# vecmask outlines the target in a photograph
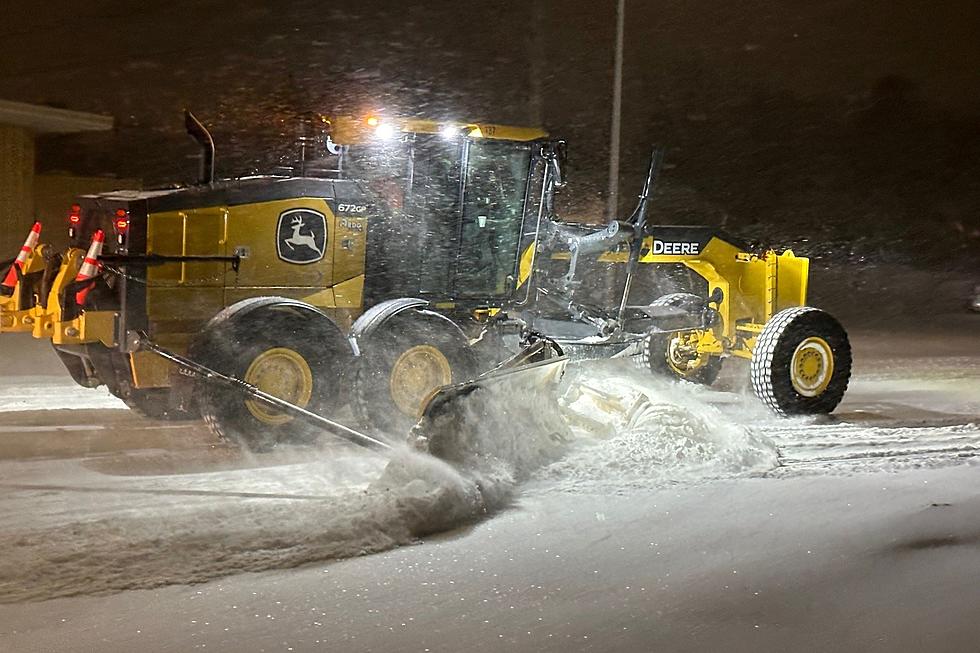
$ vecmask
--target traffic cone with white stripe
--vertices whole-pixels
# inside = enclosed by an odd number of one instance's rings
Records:
[[[104,231],[100,229],[94,233],[92,241],[81,266],[74,281],[79,282],[94,278],[99,272],[100,265],[98,258],[101,254],[104,242]],[[75,298],[78,305],[84,305],[86,300],[87,295],[94,285],[94,282],[84,286],[76,292]]]
[[[17,283],[18,279],[17,269],[23,270],[24,265],[38,243],[41,230],[41,222],[35,222],[25,242],[8,272],[2,284],[5,294],[11,294]]]

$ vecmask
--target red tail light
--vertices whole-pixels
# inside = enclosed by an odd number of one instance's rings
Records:
[[[75,236],[75,232],[81,221],[81,208],[79,204],[72,204],[68,215],[69,235],[70,239]]]
[[[117,234],[123,235],[127,232],[130,224],[129,215],[127,211],[123,209],[119,209],[115,211],[114,228]]]
[[[117,243],[121,246],[125,244],[126,237],[130,224],[129,214],[127,210],[120,208],[115,211],[113,219],[113,228],[116,234]]]

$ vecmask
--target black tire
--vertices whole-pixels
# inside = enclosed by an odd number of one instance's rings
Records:
[[[289,305],[278,305],[274,302],[259,302],[259,308],[240,315],[216,316],[211,327],[192,349],[192,357],[197,356],[206,365],[223,374],[248,381],[269,393],[287,400],[318,414],[328,414],[335,406],[339,387],[338,376],[350,361],[350,354],[341,347],[339,330],[328,319],[314,309],[303,311]],[[238,443],[255,452],[266,452],[281,443],[303,443],[313,441],[320,433],[315,427],[274,410],[240,392],[221,383],[203,381],[197,393],[203,419],[219,437]]]
[[[171,388],[150,388],[148,389],[130,389],[128,395],[120,396],[120,398],[129,408],[146,418],[161,421],[184,421],[198,419],[199,414],[192,410],[183,410],[171,405]]]
[[[751,362],[751,380],[755,394],[776,413],[782,416],[824,414],[832,412],[841,401],[847,388],[851,372],[852,360],[850,344],[845,330],[835,318],[823,311],[810,307],[796,307],[780,311],[769,320],[758,337]]]
[[[678,355],[677,344],[686,332],[679,331],[670,333],[648,333],[640,343],[639,354],[633,359],[641,369],[646,369],[658,376],[667,376],[705,385],[712,385],[721,371],[722,359],[716,356],[705,356],[700,363],[694,367],[686,367],[691,358]],[[669,317],[658,320],[655,328],[658,331],[676,326],[689,325],[692,319],[700,319],[705,303],[704,298],[690,293],[672,293],[663,296],[651,303],[651,307],[665,306],[686,311],[689,317]]]
[[[158,421],[183,421],[199,419],[199,413],[195,404],[184,408],[173,405],[171,388],[138,388],[134,386],[132,372],[128,356],[108,349],[100,344],[92,344],[85,346],[91,372],[85,372],[86,364],[81,357],[56,350],[77,383],[89,387],[94,387],[101,383],[105,384],[110,393],[122,401],[132,410],[145,418]]]
[[[466,338],[449,319],[426,310],[406,310],[383,322],[360,343],[361,351],[355,362],[351,388],[351,405],[360,423],[378,435],[396,440],[403,439],[417,421],[425,398],[437,387],[470,379],[475,372],[476,364]],[[394,376],[412,365],[406,355],[422,362],[417,386],[400,391],[403,387]]]

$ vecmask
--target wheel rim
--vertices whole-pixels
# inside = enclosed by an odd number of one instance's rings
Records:
[[[696,353],[696,341],[690,342],[690,338],[682,334],[678,334],[671,338],[667,345],[666,360],[671,369],[680,376],[687,377],[691,375],[707,363],[708,356]],[[691,352],[692,345],[695,349],[692,357]]]
[[[797,347],[791,359],[790,372],[793,387],[800,394],[807,397],[813,397],[822,394],[828,387],[833,374],[834,366],[833,352],[830,346],[824,339],[817,337],[811,337],[802,341]]]
[[[264,392],[304,408],[309,403],[313,390],[313,376],[309,365],[305,358],[295,351],[287,348],[273,348],[263,352],[253,360],[245,374],[244,380]],[[244,403],[251,414],[261,422],[271,425],[283,424],[290,421],[292,417],[268,406],[261,401],[249,399]]]
[[[417,345],[403,352],[395,362],[390,375],[390,394],[399,411],[408,416],[416,417],[424,399],[436,388],[451,383],[452,377],[451,366],[445,355],[438,349],[430,345]]]

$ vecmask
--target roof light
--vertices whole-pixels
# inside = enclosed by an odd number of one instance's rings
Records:
[[[366,120],[366,124],[371,127],[377,127],[380,123],[380,119],[376,116],[369,116]]]

